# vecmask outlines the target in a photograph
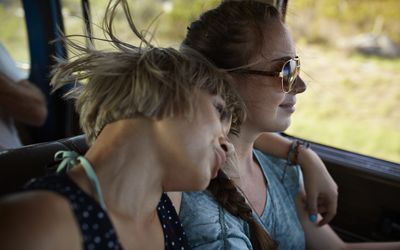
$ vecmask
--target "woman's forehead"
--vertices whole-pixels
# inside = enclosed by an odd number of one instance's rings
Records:
[[[283,61],[287,60],[296,56],[296,51],[294,43],[290,33],[286,26],[279,22],[275,22],[265,27],[263,32],[264,34],[264,38],[261,53],[261,59],[273,62],[274,61]]]

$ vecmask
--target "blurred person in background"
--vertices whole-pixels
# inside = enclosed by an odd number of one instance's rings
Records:
[[[15,121],[32,126],[39,126],[43,125],[47,117],[47,111],[46,100],[41,90],[28,80],[27,80],[22,72],[18,70],[15,63],[3,45],[0,42],[0,150],[15,148],[22,146],[17,130],[15,126]]]

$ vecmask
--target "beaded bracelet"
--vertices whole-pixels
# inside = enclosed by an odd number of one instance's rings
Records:
[[[289,151],[287,157],[287,164],[290,165],[297,165],[298,163],[298,159],[299,151],[300,147],[310,148],[310,143],[306,141],[298,140],[293,140],[293,142],[291,143]]]

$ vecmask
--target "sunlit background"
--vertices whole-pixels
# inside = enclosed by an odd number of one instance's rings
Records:
[[[400,1],[396,0],[290,0],[286,19],[297,45],[297,50],[302,60],[302,76],[308,84],[308,91],[299,96],[291,127],[286,133],[319,143],[395,162],[400,162]],[[154,34],[153,43],[160,45],[177,47],[184,36],[189,23],[197,17],[201,12],[217,5],[219,0],[136,0],[131,2],[134,21],[143,30],[150,30],[148,37]],[[19,1],[9,0],[0,0],[0,40],[9,50],[21,68],[29,68],[29,55],[22,9]],[[62,0],[64,19],[67,34],[83,34],[83,25],[80,0]],[[100,24],[107,0],[91,0],[91,10],[94,24]],[[121,16],[117,26],[118,33],[123,40],[133,43],[137,42]],[[95,34],[101,37],[101,31],[95,29]]]

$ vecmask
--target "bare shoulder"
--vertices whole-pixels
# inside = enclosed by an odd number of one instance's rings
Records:
[[[0,200],[0,249],[68,249],[80,249],[80,232],[72,211],[70,205],[67,200],[53,192],[43,191],[31,191],[8,196]]]

